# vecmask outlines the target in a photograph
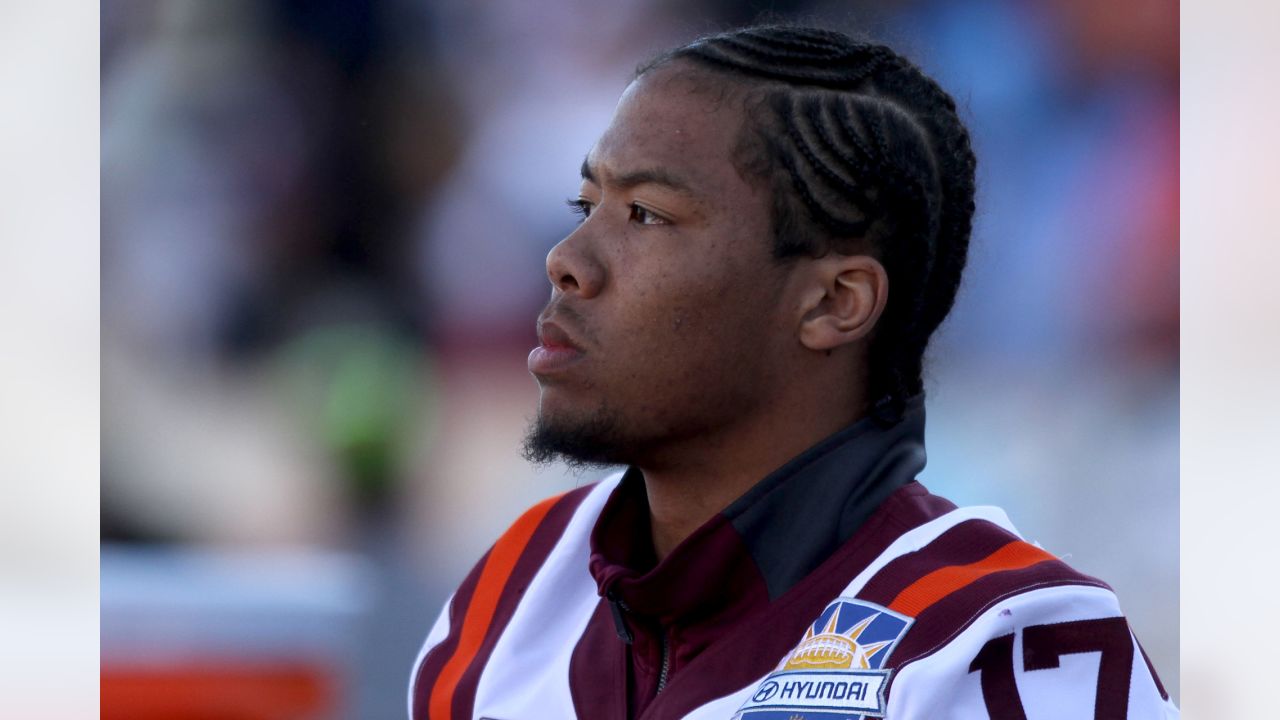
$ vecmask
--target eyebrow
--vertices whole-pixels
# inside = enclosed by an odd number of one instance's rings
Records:
[[[685,195],[697,195],[689,183],[678,176],[664,169],[655,167],[641,169],[608,177],[610,184],[625,188],[629,188],[645,184],[654,184],[663,186]],[[598,173],[593,169],[588,159],[584,159],[580,171],[583,179],[599,185]]]

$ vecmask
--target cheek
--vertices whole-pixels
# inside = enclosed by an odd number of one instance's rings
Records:
[[[720,329],[722,316],[729,308],[726,302],[731,298],[731,285],[722,274],[708,271],[709,262],[692,260],[684,263],[655,264],[644,272],[622,280],[623,311],[636,332],[652,338],[666,338],[692,344],[708,333]]]
[[[613,274],[613,337],[622,353],[609,364],[641,392],[654,392],[665,386],[678,386],[687,393],[691,383],[717,383],[727,376],[740,381],[767,359],[762,351],[775,309],[769,300],[768,270],[771,259],[763,245],[756,254],[745,250],[749,229],[735,225],[718,232],[659,237],[638,233],[613,246],[609,263],[619,270]]]
[[[643,363],[643,370],[657,371],[667,382],[684,385],[688,382],[715,382],[720,375],[733,376],[759,359],[745,355],[761,341],[756,335],[764,329],[767,319],[761,315],[768,310],[762,307],[752,290],[730,276],[716,276],[709,273],[696,273],[682,278],[667,276],[668,283],[657,282],[647,291],[637,293],[637,302],[627,310],[634,310],[631,338],[643,349],[638,357]]]

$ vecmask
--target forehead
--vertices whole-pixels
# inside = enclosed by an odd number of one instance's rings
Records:
[[[743,124],[741,107],[730,84],[705,71],[678,62],[652,70],[631,83],[622,95],[611,123],[588,156],[588,165],[607,182],[608,176],[625,174],[640,169],[658,169],[685,180],[695,193],[712,199],[725,192],[740,192],[743,182],[733,163],[734,153]]]

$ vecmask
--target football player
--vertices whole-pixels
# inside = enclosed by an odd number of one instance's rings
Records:
[[[414,720],[581,718],[723,719],[1166,718],[1178,715],[1107,586],[1024,539],[998,508],[958,508],[914,480],[925,464],[922,358],[931,334],[950,311],[965,264],[974,210],[975,156],[951,95],[892,49],[819,29],[763,25],[707,37],[661,56],[641,69],[622,96],[611,124],[585,157],[579,194],[569,203],[582,221],[546,258],[552,299],[536,321],[540,343],[528,358],[542,395],[525,450],[530,459],[626,465],[625,472],[537,504],[498,540],[447,602],[413,670],[409,702]]]

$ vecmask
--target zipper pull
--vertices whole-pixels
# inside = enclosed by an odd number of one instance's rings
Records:
[[[623,618],[622,613],[625,606],[617,597],[611,589],[606,592],[606,597],[609,602],[616,631],[620,639],[628,645],[632,644],[634,639]]]

